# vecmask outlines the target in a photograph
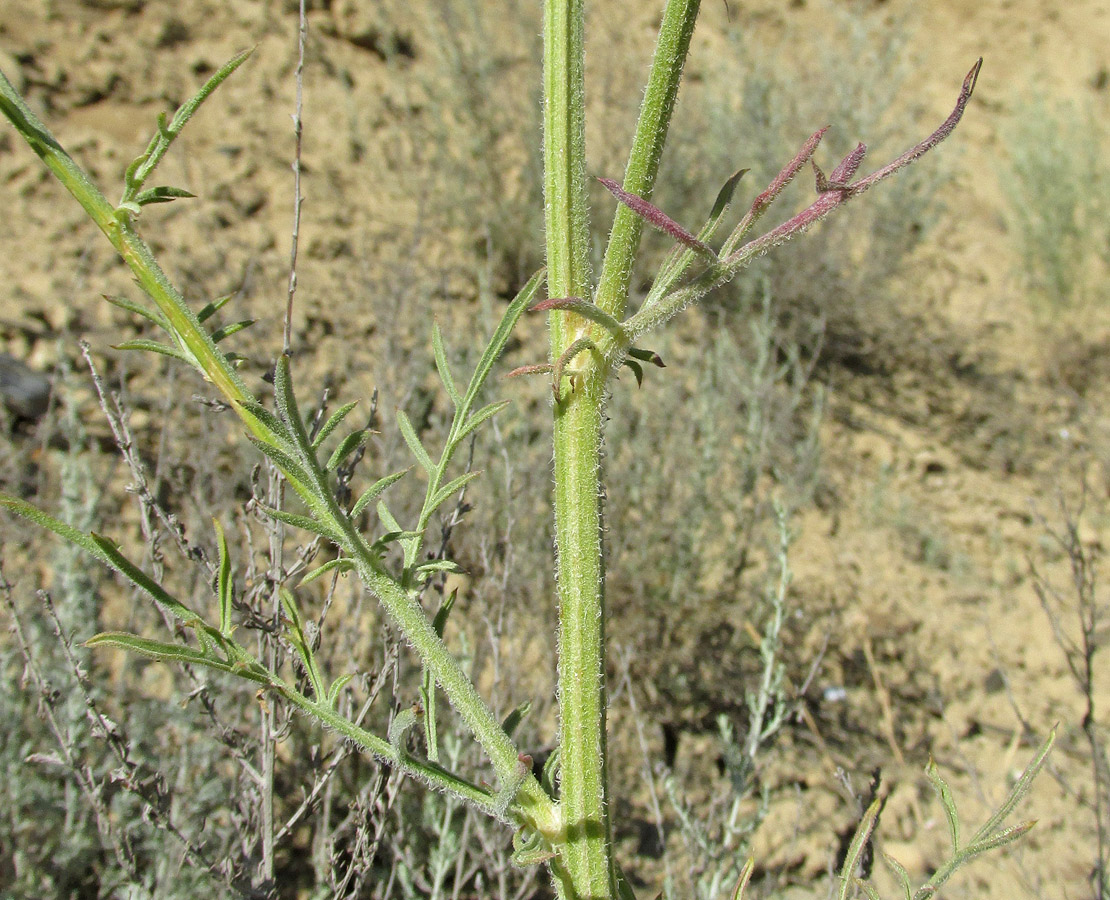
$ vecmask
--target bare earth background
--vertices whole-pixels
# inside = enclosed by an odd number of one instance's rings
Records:
[[[1088,897],[1095,838],[1079,696],[1030,581],[1030,564],[1064,583],[1067,560],[1046,540],[1044,521],[1059,522],[1058,495],[1075,498],[1084,474],[1091,487],[1083,539],[1098,548],[1106,539],[1110,321],[1097,303],[1047,309],[1028,300],[1008,193],[1011,136],[1038,111],[1076,102],[1103,135],[1110,116],[1110,4],[1094,0],[1047,4],[1030,0],[747,3],[706,3],[691,57],[692,98],[702,97],[734,32],[774,70],[795,71],[809,109],[829,97],[829,121],[848,99],[818,53],[857,28],[881,60],[882,45],[899,45],[900,87],[875,164],[915,141],[948,113],[964,73],[980,54],[986,62],[964,124],[925,168],[944,158],[946,211],[894,280],[887,345],[871,345],[883,365],[829,366],[818,500],[798,512],[792,560],[800,666],[829,644],[812,689],[814,716],[772,752],[781,794],[755,841],[759,864],[803,880],[825,872],[856,813],[836,774],[845,769],[859,791],[878,765],[890,796],[881,827],[886,849],[917,873],[939,860],[946,840],[943,817],[920,771],[931,754],[949,775],[969,826],[984,818],[1052,723],[1060,722],[1060,743],[1023,811],[1039,824],[1015,851],[973,866],[949,891],[953,897]],[[0,12],[0,65],[68,148],[112,193],[162,110],[170,109],[234,52],[253,44],[255,55],[209,102],[164,164],[163,181],[191,188],[199,199],[146,210],[142,224],[171,274],[193,300],[237,292],[237,309],[260,320],[244,337],[248,377],[257,378],[280,343],[289,251],[296,4],[265,0],[163,2],[158,0],[6,0]],[[468,227],[467,188],[435,162],[436,108],[427,87],[443,63],[425,23],[435,3],[312,2],[305,94],[304,195],[294,346],[306,385],[330,383],[344,400],[367,395],[405,364],[428,375],[428,308],[463,342],[472,319],[483,319],[482,290],[504,294],[539,257],[479,264],[501,235]],[[107,245],[9,128],[0,126],[0,348],[49,374],[76,366],[80,335],[137,399],[133,424],[143,441],[158,443],[163,405],[154,364],[122,358],[108,346],[136,333],[129,317],[98,299],[129,284]],[[592,3],[591,71],[606,73],[590,103],[610,117],[591,124],[591,171],[616,177],[643,72],[658,3],[607,0]],[[505,73],[506,98],[485,98],[495,109],[534,111],[539,4],[520,4],[516,22],[486,21]],[[24,427],[12,440],[3,475],[50,507],[50,449]],[[715,755],[710,714],[690,708],[660,714],[682,725],[675,766],[696,768]],[[623,737],[615,743],[631,762],[617,773],[617,791],[632,798],[627,817],[645,817],[639,744]],[[9,536],[7,575],[27,598],[44,572],[26,561],[22,534]],[[541,325],[526,322],[513,356],[530,363],[547,352]],[[537,414],[546,404],[543,384],[514,383],[497,389]],[[643,386],[644,405],[684,378],[673,366]],[[504,156],[470,161],[477,169],[527,167],[507,138]],[[106,434],[78,374],[71,378],[92,434]],[[205,432],[181,426],[198,454],[216,455]],[[104,501],[107,530],[126,531],[131,520]],[[782,163],[805,132],[789,146],[766,146],[767,164]],[[411,383],[382,398],[383,409],[413,398]],[[1110,669],[1102,670],[1095,700],[1110,703]],[[699,643],[674,641],[675,652],[712,653]],[[662,754],[663,736],[648,728],[649,754]],[[680,145],[699,141],[679,125],[672,139]],[[695,675],[713,660],[687,659]],[[597,197],[599,224],[611,207]],[[641,706],[659,700],[644,686]],[[628,718],[617,706],[614,729]]]

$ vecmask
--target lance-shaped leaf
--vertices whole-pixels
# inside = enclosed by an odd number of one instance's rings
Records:
[[[744,893],[754,871],[755,863],[754,857],[749,857],[742,869],[739,875],[737,884],[733,892],[731,900],[743,900]]]
[[[298,655],[311,685],[316,700],[323,701],[327,695],[322,677],[310,642],[305,632],[303,619],[293,593],[286,588],[281,588],[279,594],[287,620],[287,635]]]
[[[365,444],[368,438],[368,433],[364,430],[349,433],[336,447],[324,467],[326,472],[334,471],[353,453]]]
[[[670,236],[689,248],[713,261],[717,259],[717,253],[709,246],[668,216],[660,209],[645,199],[622,189],[615,180],[604,178],[596,179],[619,201],[654,227]]]
[[[196,361],[189,355],[178,348],[149,339],[136,339],[112,345],[112,349],[119,350],[130,350],[151,352],[170,357],[191,366],[196,367]]]
[[[436,472],[436,468],[427,451],[422,445],[410,420],[403,410],[397,409],[397,416],[398,425],[404,440],[422,468],[432,476]]]
[[[344,538],[329,525],[314,518],[274,508],[258,503],[257,506],[259,510],[269,517],[288,525],[316,534],[337,545],[342,545]]]
[[[509,737],[512,737],[516,730],[530,712],[532,707],[531,701],[526,701],[513,709],[504,720],[502,724],[502,728]]]
[[[133,202],[140,207],[151,204],[171,202],[176,199],[194,199],[196,195],[184,189],[167,186],[160,186],[140,192],[136,195]]]
[[[908,873],[904,866],[895,858],[884,852],[882,856],[886,864],[897,877],[903,893],[903,900],[912,900],[912,888],[910,882]]]
[[[575,313],[600,325],[618,340],[624,340],[624,333],[619,322],[595,304],[576,297],[567,298],[549,298],[532,305],[529,309],[534,312],[557,310]]]
[[[89,647],[106,646],[133,652],[162,662],[204,666],[266,685],[274,684],[273,676],[255,661],[245,657],[231,661],[218,658],[197,649],[181,644],[155,640],[124,632],[104,632],[89,638],[84,644]]]
[[[318,450],[326,440],[351,411],[357,406],[357,401],[353,401],[342,406],[335,411],[328,419],[320,429],[313,439],[311,446],[314,451]]]
[[[857,879],[855,875],[864,851],[869,841],[883,804],[883,800],[877,797],[865,812],[859,824],[847,851],[840,876],[840,887],[838,893],[838,900],[850,900],[852,888],[856,886]]]
[[[461,404],[462,400],[457,387],[451,374],[441,332],[437,322],[433,322],[433,352],[438,373],[453,406],[457,409]]]
[[[304,578],[300,581],[299,586],[303,586],[314,581],[328,573],[335,572],[344,573],[355,569],[355,562],[351,559],[347,557],[340,557],[326,562],[304,576]]]
[[[456,436],[456,442],[460,442],[487,420],[507,407],[511,401],[505,400],[491,403],[474,413],[461,428]]]
[[[202,309],[197,312],[197,320],[202,323],[206,321],[210,318],[232,299],[234,298],[235,294],[227,294],[205,305]]]
[[[251,319],[246,319],[222,327],[212,332],[211,336],[214,343],[218,343],[230,336],[252,325],[257,320]]]
[[[233,585],[230,558],[225,534],[218,520],[213,519],[218,541],[217,593],[219,604],[219,632],[226,637],[230,637],[232,633]]]
[[[960,826],[958,813],[950,787],[940,774],[934,761],[930,759],[925,772],[937,793],[945,812],[953,854],[957,854],[961,851],[960,836]]]
[[[167,125],[165,113],[159,115],[157,130],[143,154],[133,161],[125,173],[125,191],[122,203],[136,202],[143,184],[159,163],[187,122],[211,93],[249,57],[253,50],[247,50],[238,54],[211,76],[195,95],[179,107],[172,120]]]
[[[434,511],[454,494],[472,481],[480,476],[480,471],[471,471],[463,474],[450,481],[437,490],[428,504],[428,512]]]
[[[169,331],[170,327],[168,321],[160,311],[132,301],[125,297],[102,294],[102,298],[113,305],[144,318],[150,321],[164,330]]]
[[[355,677],[354,674],[345,674],[336,678],[328,690],[327,697],[327,705],[333,709],[336,707],[339,695],[343,688]]]
[[[377,481],[360,496],[349,512],[349,518],[356,519],[369,504],[376,501],[384,492],[387,488],[400,479],[412,469],[410,467],[386,476]]]

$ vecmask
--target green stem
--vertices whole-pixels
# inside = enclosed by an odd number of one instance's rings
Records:
[[[651,199],[683,70],[688,53],[701,0],[668,0],[661,25],[652,66],[623,183],[623,189],[646,199]],[[632,269],[642,233],[643,219],[619,203],[605,254],[596,301],[598,306],[618,320],[622,318],[627,299]]]
[[[560,717],[560,801],[566,837],[552,866],[561,898],[600,900],[617,897],[608,809],[605,659],[605,617],[600,466],[604,393],[609,367],[595,350],[590,350],[578,378],[568,389],[557,383],[554,424],[555,513],[560,630],[558,674]],[[581,0],[545,0],[545,172],[549,296],[588,298],[592,295],[588,255],[589,239],[585,173],[583,12]],[[626,189],[645,197],[651,196],[700,0],[668,0],[656,52],[624,183]],[[615,220],[595,303],[617,319],[623,313],[633,260],[640,242],[641,220],[621,207]],[[570,309],[554,310],[550,322],[552,360],[559,360],[576,341],[588,340],[593,322]],[[595,335],[608,345],[612,335]]]

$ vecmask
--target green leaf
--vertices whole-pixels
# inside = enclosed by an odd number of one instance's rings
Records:
[[[353,401],[340,407],[332,414],[321,428],[313,440],[311,445],[313,450],[318,450],[323,443],[334,431],[345,418],[357,405],[357,401]]]
[[[534,299],[546,276],[546,269],[539,269],[521,290],[507,308],[490,341],[478,362],[458,411],[460,418],[465,419],[483,386],[493,366],[501,355],[514,327],[521,316]]]
[[[902,864],[893,857],[884,852],[882,855],[886,864],[898,878],[903,891],[904,900],[912,900],[912,890],[907,870]]]
[[[453,591],[444,600],[436,614],[433,620],[433,627],[437,635],[441,638],[443,637],[448,619],[457,597],[457,591]]]
[[[532,705],[530,701],[526,701],[511,711],[502,723],[502,727],[506,734],[511,738],[521,723],[531,711]]]
[[[159,310],[147,307],[121,296],[102,294],[103,299],[115,306],[145,318],[164,330],[169,331],[170,327],[169,322]]]
[[[343,573],[350,571],[355,568],[355,564],[353,560],[347,557],[340,557],[326,562],[304,576],[297,586],[303,586],[314,581],[328,573],[337,571]]]
[[[400,536],[404,531],[383,501],[379,501],[376,508],[380,519],[382,523],[390,533],[394,533]]]
[[[483,407],[472,415],[454,438],[455,443],[460,442],[486,421],[510,405],[511,400],[495,401]]]
[[[135,339],[112,345],[114,350],[126,350],[147,351],[170,357],[195,367],[195,360],[178,348],[149,339]]]
[[[107,646],[133,652],[162,662],[203,666],[234,675],[265,685],[275,684],[272,676],[256,661],[239,660],[232,662],[214,657],[196,649],[180,644],[155,640],[124,632],[104,632],[89,638],[84,644],[89,647]]]
[[[217,532],[218,548],[217,593],[219,601],[219,632],[226,637],[230,637],[232,633],[233,585],[230,560],[225,534],[218,520],[214,519],[213,523]]]
[[[397,409],[397,416],[398,423],[402,436],[419,463],[430,476],[434,475],[436,468],[427,452],[421,443],[409,419],[402,409]]]
[[[343,538],[327,524],[322,523],[311,517],[276,509],[260,503],[256,505],[258,509],[271,518],[289,525],[318,535],[338,545],[343,545]]]
[[[368,438],[368,433],[364,430],[350,432],[337,446],[329,458],[324,468],[327,472],[334,471],[345,461],[348,456],[364,445]]]
[[[211,337],[214,343],[218,343],[230,336],[252,325],[257,320],[251,319],[246,319],[227,325],[212,332]]]
[[[213,301],[205,305],[201,310],[197,312],[197,319],[202,323],[209,319],[233,298],[236,294],[228,294]]]
[[[336,707],[340,692],[355,676],[352,674],[345,674],[335,679],[328,691],[327,696],[327,705],[333,709]]]
[[[295,396],[290,369],[290,362],[288,354],[282,354],[275,367],[274,380],[275,401],[279,414],[288,427],[299,450],[306,456],[311,455],[311,445]]]
[[[371,503],[378,499],[384,491],[410,471],[411,467],[405,469],[386,476],[377,481],[360,496],[349,512],[349,518],[355,519]]]
[[[430,561],[417,566],[414,571],[417,577],[418,581],[422,582],[432,575],[439,572],[444,572],[454,574],[462,574],[464,570],[454,561],[446,559],[439,559]]]
[[[742,869],[739,875],[737,885],[733,892],[731,900],[743,900],[744,893],[754,871],[755,862],[754,857],[749,857]]]
[[[974,836],[971,843],[978,844],[993,835],[1029,791],[1034,780],[1043,767],[1054,744],[1057,728],[1054,726],[1000,808]]]
[[[437,322],[434,322],[432,339],[435,362],[440,378],[453,405],[456,409],[461,405],[461,399],[457,387],[451,374],[441,333]]]
[[[315,699],[319,701],[325,700],[327,693],[312,648],[304,629],[304,621],[292,592],[284,587],[279,590],[279,595],[288,620],[288,635],[301,661],[312,688]]]
[[[395,752],[403,759],[409,755],[404,747],[404,740],[409,730],[417,723],[418,717],[416,711],[411,707],[407,707],[398,711],[388,728],[388,739]]]
[[[315,482],[305,467],[289,453],[275,446],[248,435],[247,439],[264,455],[278,467],[301,496],[315,496],[309,487]]]
[[[481,472],[473,471],[462,474],[441,487],[436,493],[429,504],[427,512],[430,513],[434,511],[454,494],[472,481],[480,476]]]
[[[159,163],[184,126],[208,96],[247,59],[254,50],[247,50],[238,54],[211,76],[196,94],[178,108],[171,122],[167,126],[165,113],[158,116],[157,132],[148,144],[147,149],[129,166],[125,175],[126,190],[124,196],[125,201],[133,201],[143,184]]]
[[[255,400],[241,403],[235,403],[237,409],[248,415],[260,429],[272,437],[274,443],[280,444],[280,449],[288,453],[296,452],[291,433],[283,421]]]
[[[171,202],[176,199],[194,199],[196,195],[184,189],[165,186],[160,186],[138,193],[134,198],[133,202],[141,207],[146,205]]]
[[[946,781],[941,777],[934,761],[930,759],[925,772],[937,793],[944,808],[948,824],[953,854],[960,854],[960,827],[958,814],[952,793]]]
[[[970,858],[1006,845],[1020,838],[1035,826],[1035,820],[1030,820],[1007,828],[979,841],[974,842],[965,849],[965,858]]]
[[[851,888],[855,886],[857,879],[855,875],[864,850],[870,838],[882,806],[882,799],[875,799],[865,812],[859,824],[847,851],[840,876],[840,886],[838,894],[838,900],[850,900]]]
[[[882,900],[876,889],[868,882],[862,879],[858,878],[854,879],[855,885],[858,889],[862,890],[865,895],[871,900]]]

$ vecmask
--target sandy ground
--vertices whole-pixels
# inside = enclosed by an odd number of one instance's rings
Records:
[[[1086,897],[1095,844],[1089,760],[1080,725],[1084,706],[1031,583],[1030,564],[1066,584],[1066,559],[1046,541],[1044,521],[1058,522],[1057,494],[1075,497],[1080,471],[1092,484],[1082,539],[1096,549],[1106,540],[1107,383],[1107,322],[1097,303],[1068,317],[1041,313],[1026,298],[1005,188],[1013,132],[1041,96],[1051,108],[1079,101],[1104,131],[1110,119],[1110,4],[1096,0],[1044,4],[1033,0],[733,3],[733,24],[801,59],[827,34],[834,7],[883,36],[885,28],[912,33],[912,96],[900,111],[917,130],[947,113],[963,73],[980,54],[986,59],[973,104],[962,127],[948,215],[906,277],[906,303],[919,306],[927,329],[906,339],[955,350],[926,357],[945,370],[913,365],[883,386],[837,374],[823,434],[825,477],[836,502],[804,513],[793,562],[798,595],[823,617],[832,647],[820,684],[845,689],[842,712],[826,710],[788,760],[798,782],[817,786],[802,805],[776,807],[755,843],[761,865],[811,876],[826,870],[835,836],[854,815],[835,779],[840,766],[863,782],[871,766],[882,765],[890,798],[883,822],[884,846],[916,873],[939,861],[945,842],[943,818],[920,771],[931,754],[949,775],[969,825],[984,817],[1049,727],[1059,722],[1059,746],[1023,811],[1039,824],[1016,852],[984,862],[962,875],[949,897]],[[104,183],[112,184],[144,142],[153,119],[238,49],[254,44],[254,59],[211,102],[164,165],[166,180],[190,186],[202,199],[146,212],[144,221],[174,276],[195,297],[242,291],[241,302],[260,322],[251,332],[262,347],[277,345],[285,288],[292,189],[289,171],[296,16],[277,0],[214,2],[7,0],[0,14],[0,65],[65,143]],[[449,297],[473,295],[468,238],[456,229],[439,238],[421,233],[420,148],[404,127],[422,108],[413,74],[430,63],[402,5],[335,3],[313,5],[306,97],[305,204],[295,345],[313,348],[329,371],[342,370],[352,394],[373,385],[375,317],[353,287],[376,284],[375,265],[416,255]],[[96,298],[124,281],[108,249],[9,129],[0,127],[0,285],[0,348],[48,372],[83,334],[101,351],[128,332],[127,317]],[[655,4],[610,1],[591,5],[599,26],[631,60],[646,58]],[[692,73],[718,48],[727,10],[709,2],[695,42]],[[1097,673],[1097,703],[1110,699],[1110,670]]]

